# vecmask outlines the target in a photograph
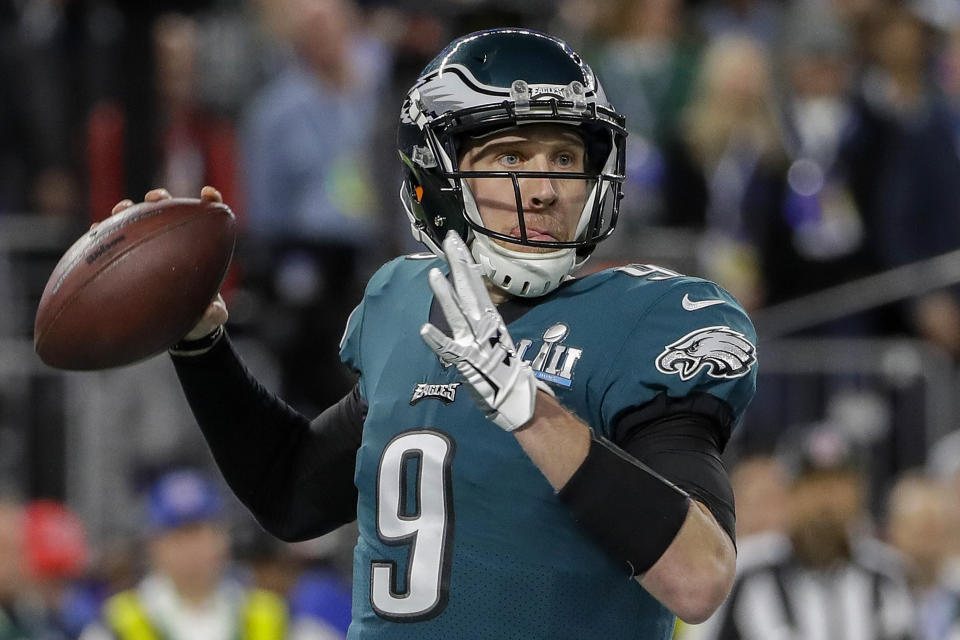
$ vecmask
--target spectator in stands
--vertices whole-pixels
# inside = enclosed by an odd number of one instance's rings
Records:
[[[790,487],[787,535],[769,538],[765,545],[752,546],[748,555],[743,549],[738,559],[738,576],[729,599],[707,623],[696,630],[696,637],[722,640],[831,637],[888,640],[908,640],[913,630],[912,604],[899,563],[894,553],[861,532],[866,510],[864,479],[852,450],[837,433],[820,426],[805,433],[800,443],[789,447],[795,458],[795,476]]]
[[[946,98],[950,110],[956,113],[960,112],[960,24],[956,24],[951,30],[947,38],[946,43],[940,55],[938,69],[938,80]]]
[[[222,521],[221,498],[209,478],[195,471],[179,470],[163,476],[150,490],[147,505],[149,528],[149,572],[134,589],[111,596],[103,607],[102,621],[87,628],[82,635],[82,640],[130,640],[159,637],[171,640],[273,640],[287,637],[287,611],[282,599],[272,592],[247,588],[227,574],[230,557],[230,537]]]
[[[738,460],[731,470],[731,481],[736,501],[736,531],[738,547],[742,548],[746,540],[753,536],[770,533],[782,533],[786,530],[788,492],[786,472],[782,463],[774,454],[757,453],[745,456]]]
[[[661,194],[664,162],[662,151],[663,141],[676,130],[678,119],[689,99],[699,57],[699,43],[690,37],[685,28],[684,3],[680,0],[617,0],[610,11],[603,12],[592,36],[594,52],[589,58],[595,60],[594,71],[603,79],[609,98],[625,116],[631,142],[627,150],[627,177],[617,233],[608,241],[600,244],[593,262],[605,260],[618,263],[635,262],[642,251],[636,245],[650,224],[664,224],[670,212],[664,210]]]
[[[931,446],[926,467],[927,473],[943,484],[949,497],[948,509],[955,523],[960,523],[960,429],[951,432],[941,437]],[[946,581],[960,590],[960,534],[950,536],[948,552],[944,562],[943,574]]]
[[[766,47],[773,48],[776,44],[781,31],[783,15],[783,8],[772,0],[706,0],[698,10],[698,25],[710,40],[730,36],[746,36],[761,43]]]
[[[203,93],[198,85],[198,69],[201,64],[201,34],[196,18],[181,13],[166,13],[157,17],[151,28],[153,79],[149,115],[124,109],[114,100],[106,99],[99,102],[91,112],[87,133],[91,216],[96,220],[106,217],[118,197],[123,198],[145,179],[151,184],[167,184],[173,193],[180,195],[195,193],[204,183],[222,184],[225,198],[241,213],[242,205],[238,196],[235,133],[232,122],[200,101]]]
[[[75,127],[82,116],[82,106],[90,79],[95,76],[93,48],[97,34],[102,42],[114,36],[108,31],[96,32],[98,12],[81,10],[79,2],[61,2],[53,0],[34,0],[30,2],[4,2],[0,9],[0,76],[4,79],[0,86],[0,213],[37,213],[47,215],[78,215],[81,200],[77,176],[79,156],[74,140]],[[110,11],[113,7],[107,2],[100,2],[98,8]]]
[[[351,589],[353,550],[356,537],[351,528],[336,531],[316,539],[291,545],[292,551],[300,566],[301,571],[290,597],[292,623],[295,633],[303,633],[305,638],[313,634],[332,639],[346,636],[351,619],[352,602]]]
[[[609,98],[626,117],[630,133],[657,143],[676,126],[676,121],[688,100],[696,71],[699,45],[686,33],[684,6],[682,0],[617,0],[612,9],[602,17],[594,35],[594,69],[609,88]]]
[[[340,371],[336,346],[348,313],[358,300],[365,262],[379,263],[378,247],[379,181],[369,172],[371,143],[379,125],[380,107],[388,92],[389,55],[382,44],[359,33],[359,11],[347,0],[284,0],[264,7],[278,13],[274,19],[288,39],[294,54],[287,68],[262,90],[247,113],[244,134],[243,174],[246,186],[250,257],[247,265],[251,281],[267,300],[261,313],[266,341],[281,360],[285,378],[284,395],[293,405],[310,412],[333,403],[347,391],[351,382],[329,372]]]
[[[749,310],[761,305],[765,296],[758,245],[763,225],[780,214],[786,171],[786,156],[775,107],[769,56],[757,41],[741,36],[719,38],[707,47],[690,104],[685,112],[676,138],[665,147],[664,203],[668,222],[705,231],[700,259],[703,265],[700,274],[723,285]]]
[[[960,156],[958,152],[956,115],[931,73],[938,35],[937,26],[916,10],[920,3],[884,3],[875,8],[868,39],[871,61],[863,77],[862,88],[867,117],[874,119],[879,125],[871,137],[882,142],[870,175],[874,197],[872,204],[875,251],[882,268],[894,267],[925,259],[960,248]],[[955,356],[960,358],[960,298],[954,288],[926,294],[914,301],[907,310],[908,327]]]
[[[23,559],[24,555],[23,510],[20,504],[4,497],[0,502],[0,640],[19,640],[27,635],[28,628],[17,598],[23,594],[26,584]]]
[[[97,595],[78,580],[86,566],[89,555],[84,528],[78,516],[59,502],[48,500],[34,501],[25,506],[15,499],[3,498],[0,502],[0,640],[72,640],[78,637],[83,625],[96,618]]]
[[[228,201],[236,203],[234,147],[232,127],[224,120],[215,116],[199,101],[198,73],[200,49],[200,37],[199,26],[194,18],[179,14],[163,14],[157,20],[154,27],[154,38],[157,92],[161,108],[159,148],[160,165],[157,174],[157,183],[167,185],[172,192],[179,194],[192,194],[209,181],[221,179],[233,199]]]
[[[827,7],[807,8],[809,4],[799,3],[789,15],[784,41],[784,61],[785,79],[782,106],[790,164],[779,214],[766,222],[760,242],[768,303],[776,303],[870,274],[875,270],[868,252],[866,214],[854,188],[851,172],[858,167],[861,160],[850,145],[859,121],[853,98],[855,64],[850,33]]]
[[[960,537],[960,528],[947,487],[939,481],[919,475],[907,475],[899,479],[891,491],[888,501],[887,526],[889,541],[907,559],[907,575],[917,608],[916,640],[960,640],[960,585],[949,584],[944,570],[950,553],[953,539]]]
[[[255,531],[245,531],[239,550],[239,559],[250,571],[252,585],[284,595],[289,605],[289,640],[344,640],[351,620],[352,597],[350,582],[353,551],[356,535],[347,528],[307,541],[296,543],[284,543],[257,527]]]
[[[84,525],[79,516],[62,503],[46,498],[27,503],[24,512],[25,563],[33,597],[25,603],[34,627],[33,637],[45,640],[71,640],[77,638],[85,627],[96,620],[100,604],[99,593],[81,580],[88,566],[91,554]]]

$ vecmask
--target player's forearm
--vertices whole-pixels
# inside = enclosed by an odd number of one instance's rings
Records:
[[[692,500],[686,500],[685,505],[670,503],[669,510],[681,509],[682,525],[677,529],[662,531],[665,535],[660,554],[640,579],[643,586],[664,605],[686,622],[698,622],[708,617],[725,598],[731,586],[735,568],[735,551],[731,540],[704,506]],[[573,414],[565,409],[553,398],[542,392],[538,394],[536,411],[529,425],[514,433],[523,448],[557,492],[565,487],[586,459],[591,447],[590,429]],[[603,539],[612,555],[622,556],[624,545],[610,539],[615,536],[640,538],[652,536],[655,525],[652,519],[638,518],[633,531],[612,532]],[[658,511],[656,504],[624,504],[618,522],[628,522],[627,512]],[[652,491],[648,499],[653,501],[658,499]],[[645,554],[653,548],[639,549]],[[597,502],[603,501],[601,496],[594,496]],[[638,467],[635,473],[647,473]],[[671,492],[665,492],[668,500]]]
[[[550,483],[553,488],[558,491],[563,487],[586,458],[590,445],[590,430],[579,418],[567,410],[554,398],[542,391],[538,391],[536,409],[533,417],[527,425],[513,433],[524,450]]]
[[[729,593],[735,576],[736,553],[731,539],[716,522],[709,510],[698,502],[692,501],[683,525],[667,549],[652,567],[639,579],[642,586],[683,621],[693,624],[703,622],[717,609]]]

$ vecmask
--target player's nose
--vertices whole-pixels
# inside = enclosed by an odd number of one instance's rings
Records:
[[[525,197],[525,208],[536,210],[544,209],[554,205],[560,195],[554,178],[542,177],[524,179],[524,184],[521,184],[521,190]],[[538,157],[531,164],[529,170],[546,172],[551,170],[546,159]]]

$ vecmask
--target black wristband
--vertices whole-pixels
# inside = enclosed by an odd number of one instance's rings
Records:
[[[183,356],[192,356],[204,354],[210,350],[221,339],[225,332],[223,325],[219,325],[215,330],[200,339],[194,340],[181,340],[168,349],[170,355]]]
[[[590,449],[586,458],[558,495],[571,511],[576,521],[603,548],[614,557],[629,563],[632,576],[644,573],[656,562],[675,538],[685,519],[690,505],[690,498],[686,493],[608,441],[592,433]]]

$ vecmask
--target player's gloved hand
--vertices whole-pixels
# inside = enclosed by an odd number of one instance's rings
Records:
[[[182,339],[188,341],[199,340],[211,334],[222,326],[226,324],[228,318],[228,314],[225,302],[220,294],[218,293],[194,328]],[[145,194],[144,202],[155,202],[172,198],[171,194],[164,188],[155,188]],[[204,186],[201,191],[201,200],[215,202],[223,202],[222,196],[218,190],[211,186]],[[116,204],[111,211],[111,215],[115,215],[135,204],[131,199],[124,199]],[[94,227],[99,223],[95,223],[90,229]]]
[[[482,271],[457,233],[449,232],[442,247],[450,267],[452,286],[439,269],[432,269],[429,274],[429,282],[454,336],[449,337],[430,323],[423,324],[420,332],[422,339],[445,363],[455,365],[468,384],[471,395],[488,418],[505,430],[512,431],[521,427],[533,417],[537,387],[553,395],[548,386],[536,378],[529,364],[517,357],[514,344],[500,315],[491,300],[483,280]]]

